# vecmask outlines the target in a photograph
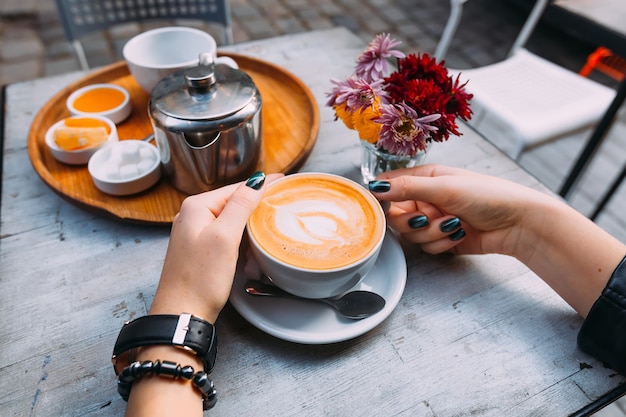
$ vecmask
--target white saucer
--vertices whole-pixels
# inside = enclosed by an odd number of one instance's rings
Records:
[[[386,301],[385,307],[378,313],[363,320],[351,320],[342,316],[329,306],[319,302],[255,296],[245,293],[244,286],[248,278],[258,279],[259,272],[254,259],[247,263],[245,258],[253,258],[250,253],[243,249],[230,296],[230,302],[239,313],[252,324],[264,332],[284,340],[306,344],[320,344],[333,343],[348,340],[361,335],[374,328],[390,315],[399,302],[405,286],[407,273],[406,260],[401,247],[391,232],[387,232],[379,257],[373,268],[359,285],[351,290],[362,289],[372,291],[382,296]]]

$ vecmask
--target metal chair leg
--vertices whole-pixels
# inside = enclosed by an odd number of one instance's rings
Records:
[[[463,4],[468,0],[450,0],[451,10],[449,17],[440,40],[437,46],[434,56],[439,61],[444,59],[450,44],[460,21],[462,14]]]
[[[85,53],[81,43],[77,40],[73,40],[72,44],[75,50],[76,56],[78,60],[82,70],[89,70],[89,67]]]
[[[567,198],[570,192],[574,187],[578,181],[580,176],[585,169],[597,150],[601,145],[613,122],[619,109],[626,99],[626,79],[624,79],[619,86],[615,97],[607,110],[595,129],[570,172],[566,178],[559,192],[560,196]]]
[[[590,217],[591,221],[595,220],[600,213],[604,208],[609,201],[617,190],[623,181],[626,175],[626,164],[624,164],[621,172],[611,185],[603,197],[593,213]]]

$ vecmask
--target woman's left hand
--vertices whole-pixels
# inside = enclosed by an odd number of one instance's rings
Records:
[[[158,289],[151,310],[151,314],[177,314],[187,312],[214,323],[227,300],[232,286],[241,239],[248,218],[260,201],[263,195],[265,177],[261,174],[245,183],[234,184],[186,198],[174,220],[167,252]],[[281,177],[281,174],[268,175],[266,183]]]

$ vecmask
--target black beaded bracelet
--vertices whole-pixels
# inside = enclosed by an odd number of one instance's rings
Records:
[[[132,363],[121,371],[118,377],[118,392],[124,401],[128,401],[133,382],[144,376],[151,374],[158,376],[168,377],[175,380],[180,378],[192,381],[193,386],[199,390],[202,395],[203,405],[203,410],[207,410],[213,407],[217,401],[217,392],[212,381],[206,372],[200,371],[195,373],[193,366],[183,366],[170,361],[158,361],[147,361],[141,362],[137,361]]]

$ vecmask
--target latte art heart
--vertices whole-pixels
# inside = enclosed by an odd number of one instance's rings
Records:
[[[346,243],[346,239],[341,233],[348,225],[350,221],[349,214],[350,207],[341,207],[336,202],[323,199],[306,200],[289,204],[275,206],[276,213],[275,222],[276,230],[285,236],[287,240],[304,244],[342,246]],[[272,205],[271,198],[267,203]],[[353,210],[359,208],[353,206]],[[278,195],[279,200],[283,199]]]
[[[326,178],[309,177],[286,179],[269,187],[263,200],[250,218],[249,229],[263,249],[276,258],[286,263],[309,269],[326,269],[339,268],[365,256],[373,249],[381,234],[380,215],[363,190],[338,180],[330,181]]]

